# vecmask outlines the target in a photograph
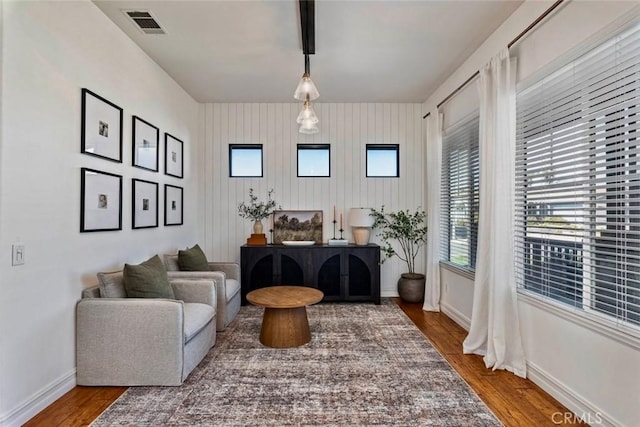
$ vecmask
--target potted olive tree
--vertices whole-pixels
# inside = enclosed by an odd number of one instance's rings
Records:
[[[406,263],[408,272],[402,274],[398,282],[398,293],[403,300],[409,302],[421,302],[424,298],[425,274],[415,273],[415,260],[420,249],[426,241],[427,235],[426,212],[419,210],[412,212],[408,210],[386,213],[383,205],[380,210],[372,209],[371,215],[375,221],[373,227],[382,242],[381,250],[383,255],[381,263],[392,257],[396,256]]]

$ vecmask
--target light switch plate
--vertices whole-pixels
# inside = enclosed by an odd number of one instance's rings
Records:
[[[25,262],[25,248],[23,244],[16,244],[12,245],[12,265],[14,266],[23,265]]]

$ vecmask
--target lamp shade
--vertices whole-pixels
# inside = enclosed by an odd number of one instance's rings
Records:
[[[296,89],[294,94],[294,98],[298,100],[306,100],[304,99],[314,100],[319,97],[319,93],[315,85],[308,74],[304,73]]]
[[[353,227],[372,227],[375,221],[374,218],[370,214],[372,209],[368,208],[351,208],[349,216],[349,225]]]
[[[314,134],[319,132],[319,129],[316,123],[311,119],[304,119],[299,129],[299,133],[306,134]]]
[[[305,120],[310,120],[314,123],[318,123],[319,121],[315,112],[309,101],[305,101],[303,108],[297,118],[297,124],[303,124]]]

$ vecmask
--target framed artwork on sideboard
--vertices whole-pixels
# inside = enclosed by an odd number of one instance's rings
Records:
[[[274,212],[273,223],[274,234],[273,235],[273,244],[280,244],[284,241],[313,241],[317,244],[322,244],[323,236],[323,210],[298,210],[296,211],[278,211]]]

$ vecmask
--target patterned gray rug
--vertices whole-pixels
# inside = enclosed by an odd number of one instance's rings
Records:
[[[313,338],[310,343],[294,349],[273,349],[262,346],[258,341],[262,312],[261,307],[245,306],[227,331],[218,334],[216,345],[181,387],[131,387],[91,425],[96,426],[133,425],[137,426],[304,425],[500,426],[499,422],[479,398],[430,344],[416,327],[393,302],[386,300],[379,306],[368,304],[321,304],[307,308]]]

